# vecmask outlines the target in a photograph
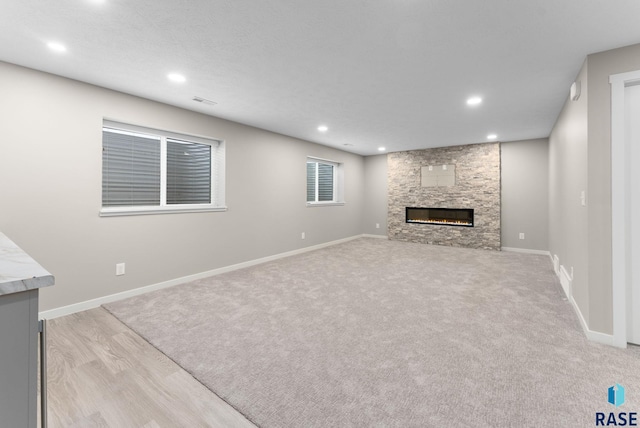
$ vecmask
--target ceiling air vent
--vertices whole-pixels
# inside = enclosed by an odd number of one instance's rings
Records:
[[[193,99],[193,101],[209,105],[216,105],[217,103],[213,101],[200,97],[194,96]]]

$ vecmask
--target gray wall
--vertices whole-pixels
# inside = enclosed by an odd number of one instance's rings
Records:
[[[549,247],[552,254],[558,255],[560,262],[569,271],[573,268],[573,296],[590,330],[611,335],[613,328],[611,246],[611,93],[609,75],[640,70],[640,44],[626,47],[589,55],[576,80],[581,80],[582,94],[578,101],[567,100],[549,137],[550,146],[549,151]],[[586,190],[586,206],[581,206],[580,195],[581,190]]]
[[[56,286],[42,291],[40,310],[46,310],[259,258],[355,235],[362,234],[364,158],[356,155],[109,90],[0,62],[0,113],[3,137],[0,159],[0,229],[56,276]],[[224,139],[226,143],[226,185],[227,212],[193,213],[114,217],[98,217],[101,204],[101,126],[104,117],[145,126]],[[306,208],[306,156],[335,160],[345,164],[345,206]],[[126,262],[126,275],[115,277],[115,263]],[[306,240],[301,240],[301,232],[306,232]]]
[[[548,139],[537,139],[520,141],[501,143],[501,243],[502,247],[547,251],[548,247],[548,161],[549,148]],[[519,239],[519,233],[525,233],[525,240]]]
[[[588,257],[587,238],[589,229],[587,208],[581,204],[581,191],[587,191],[588,117],[588,83],[587,64],[586,61],[575,80],[581,82],[581,97],[576,101],[570,101],[568,88],[566,102],[549,137],[549,249],[552,255],[557,255],[561,263],[570,274],[573,270],[573,297],[587,323],[589,322],[588,265]]]
[[[611,334],[613,327],[611,251],[611,89],[609,82],[609,75],[632,71],[640,70],[640,44],[630,46],[595,54],[588,55],[588,153],[588,214],[589,222],[588,245],[589,310],[590,312],[589,323],[590,329]]]
[[[387,155],[378,155],[376,156],[369,156],[364,158],[365,165],[364,188],[364,208],[363,233],[367,234],[387,236],[387,215],[388,211],[387,192]],[[380,228],[376,228],[376,224],[379,224]]]

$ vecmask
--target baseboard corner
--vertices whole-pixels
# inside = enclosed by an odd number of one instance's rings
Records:
[[[588,340],[593,342],[610,346],[620,347],[626,347],[626,343],[625,346],[621,346],[617,344],[613,335],[600,332],[596,331],[590,329],[577,303],[574,298],[570,295],[569,300],[577,316],[582,328],[584,333]]]

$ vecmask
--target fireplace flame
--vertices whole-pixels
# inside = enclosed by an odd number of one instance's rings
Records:
[[[459,220],[445,219],[438,219],[420,220],[416,220],[410,219],[406,221],[409,222],[413,223],[434,224],[451,224],[468,225],[472,225],[472,223],[468,221]]]
[[[405,207],[406,215],[405,219],[407,223],[429,224],[436,225],[463,226],[470,227],[474,226],[473,216],[474,209],[431,208]]]

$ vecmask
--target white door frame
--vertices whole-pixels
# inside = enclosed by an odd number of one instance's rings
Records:
[[[629,234],[626,214],[627,206],[627,196],[630,191],[629,186],[630,178],[629,149],[626,144],[625,133],[625,87],[640,81],[640,70],[612,75],[608,78],[611,85],[611,184],[612,210],[612,289],[613,311],[613,341],[614,346],[625,348],[627,344],[626,317],[627,284],[630,279],[629,271],[630,267],[626,242],[626,238]]]

